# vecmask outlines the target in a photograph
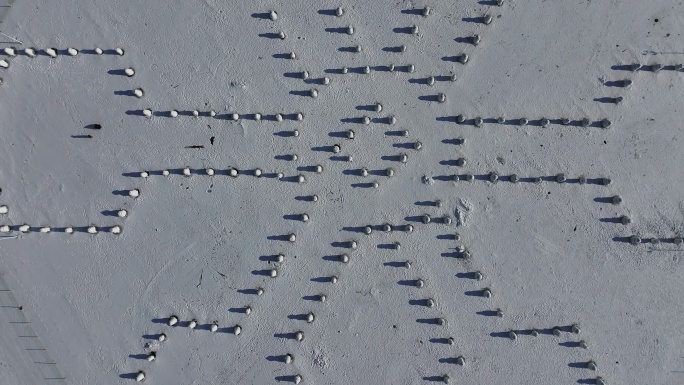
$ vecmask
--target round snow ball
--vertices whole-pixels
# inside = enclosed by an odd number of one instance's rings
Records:
[[[383,231],[386,232],[391,232],[392,230],[392,226],[389,224],[384,224],[382,227]]]
[[[289,234],[288,239],[289,242],[295,242],[296,240],[296,234],[292,233],[293,234]]]
[[[152,115],[152,110],[148,108],[143,110],[143,115],[146,117],[151,117]]]
[[[497,123],[502,124],[505,122],[505,118],[503,117],[498,117],[497,119]]]
[[[617,196],[612,197],[611,202],[612,204],[617,205],[621,203],[622,203],[622,198],[620,196],[616,195]]]
[[[466,53],[462,53],[464,54],[460,55],[459,60],[462,64],[466,64],[468,62],[469,58],[469,57]]]
[[[578,179],[578,183],[581,184],[586,184],[587,180],[588,179],[584,176],[580,176]]]
[[[7,205],[0,205],[0,214],[7,214],[9,210]]]
[[[173,315],[171,316],[170,317],[168,323],[169,326],[173,326],[177,324],[178,322],[179,321],[177,316]]]
[[[490,172],[489,178],[490,182],[496,182],[498,179],[498,174],[494,172],[492,172],[491,174]]]
[[[632,222],[630,218],[627,216],[623,216],[620,218],[620,222],[624,225],[630,224]]]
[[[95,48],[95,52],[97,55],[101,55],[105,52],[102,49],[98,47],[99,48]]]
[[[352,130],[348,130],[346,134],[346,137],[349,139],[354,139],[355,135],[354,131]]]
[[[289,364],[293,362],[294,358],[291,354],[290,355],[289,353],[284,356],[284,362]]]
[[[480,127],[483,123],[483,119],[480,117],[476,117],[474,121],[475,126]]]
[[[277,20],[278,16],[276,12],[275,11],[271,11],[270,10],[269,15],[270,20],[274,21]]]
[[[242,329],[240,325],[235,325],[233,329],[233,332],[236,336],[241,334],[242,333]]]
[[[269,276],[273,278],[277,277],[278,273],[278,270],[276,269],[271,269],[269,272]]]
[[[157,338],[159,342],[162,342],[166,340],[167,338],[167,336],[163,333],[157,336],[159,337]]]
[[[139,98],[142,98],[144,96],[144,92],[142,88],[136,88],[134,91],[134,95]]]
[[[483,296],[486,298],[491,298],[492,294],[490,290],[491,289],[484,289],[483,292]]]
[[[452,220],[450,216],[446,215],[443,218],[443,223],[447,225],[450,225],[452,222]]]
[[[9,68],[10,65],[8,61],[3,59],[1,60],[0,61],[0,67],[5,68]]]
[[[678,245],[682,244],[683,240],[681,237],[676,237],[672,239],[673,243],[677,245]]]
[[[601,181],[602,185],[606,186],[611,184],[612,182],[613,181],[609,178],[601,178]]]
[[[370,235],[372,232],[372,227],[369,225],[364,227],[364,233],[368,235]]]
[[[263,172],[260,168],[256,168],[254,171],[254,176],[259,177],[261,177],[263,173]]]
[[[391,72],[395,72],[395,66],[394,64],[390,64],[387,68],[388,71]]]
[[[129,67],[125,69],[124,72],[126,76],[131,77],[135,75],[135,70],[133,68]]]
[[[483,18],[483,23],[488,25],[491,24],[491,23],[493,19],[491,15],[485,15]]]
[[[219,328],[217,323],[215,322],[214,324],[213,322],[210,328],[210,331],[213,332],[214,332],[218,331],[218,327]]]
[[[275,116],[276,121],[281,122],[283,121],[283,115],[280,113],[276,113]]]
[[[517,174],[512,174],[509,176],[509,180],[513,183],[517,183],[519,180],[519,176],[518,178]]]
[[[297,182],[301,184],[301,183],[305,183],[306,181],[306,180],[305,176],[300,174],[300,175],[297,176]]]
[[[438,102],[442,103],[446,101],[446,95],[442,93],[438,94],[437,98]]]
[[[348,69],[347,67],[343,67],[340,71],[342,74],[346,74],[348,73]]]
[[[583,118],[580,122],[581,126],[584,127],[588,127],[590,124],[590,122],[588,118]]]
[[[136,376],[136,380],[137,382],[141,382],[145,380],[145,372],[143,371],[139,371]]]
[[[407,72],[411,73],[415,72],[415,65],[413,64],[409,64],[407,67]]]
[[[260,287],[256,289],[256,294],[260,296],[264,294],[265,290],[262,288]]]
[[[304,222],[308,222],[309,220],[309,215],[305,213],[303,214],[301,214],[300,219]]]
[[[418,32],[418,27],[415,25],[414,25],[410,27],[410,30],[411,34],[417,34]]]
[[[7,47],[3,50],[6,55],[11,56],[16,56],[16,52],[15,48],[11,47]]]
[[[607,128],[611,125],[611,121],[608,119],[603,119],[601,122],[601,124],[603,128]]]
[[[79,52],[77,49],[73,48],[68,48],[68,50],[67,50],[69,55],[72,56],[77,56]]]
[[[309,323],[312,323],[315,319],[315,317],[313,313],[308,313],[306,317],[306,321]]]
[[[205,171],[207,175],[212,176],[216,173],[215,172],[213,168],[207,168]]]
[[[66,227],[65,229],[65,233],[69,234],[73,234],[74,230],[73,227]]]
[[[96,226],[90,226],[87,228],[87,232],[90,234],[97,234],[99,230],[98,229]]]
[[[573,333],[578,334],[582,331],[581,330],[579,326],[575,324],[573,324],[571,328],[571,329]]]
[[[347,254],[344,254],[340,255],[340,262],[344,263],[348,263],[349,261],[349,256]]]
[[[49,48],[44,51],[51,57],[54,58],[58,57],[57,56],[57,50],[54,48]]]
[[[435,302],[434,299],[430,298],[425,301],[426,305],[426,306],[431,308],[435,306]]]
[[[408,158],[407,154],[400,154],[399,157],[400,162],[403,163],[407,163],[408,159]]]
[[[286,38],[286,34],[282,31],[281,30],[278,34],[278,38],[281,40],[284,40]]]
[[[28,232],[30,230],[30,226],[28,224],[24,224],[19,227],[19,230],[24,233]]]
[[[397,120],[395,116],[390,116],[387,118],[388,124],[392,125],[396,124]]]
[[[169,170],[163,170],[162,173],[163,176],[169,176],[170,174]]]
[[[51,231],[51,227],[47,226],[45,227],[40,228],[40,232],[43,233],[50,233]]]
[[[177,110],[174,109],[169,112],[170,117],[174,118],[178,117],[179,114]]]
[[[234,113],[231,115],[231,119],[234,121],[238,121],[240,119],[240,115],[238,113]]]
[[[564,125],[568,125],[570,122],[570,120],[566,118],[563,118],[561,121],[562,124]]]
[[[424,214],[421,219],[424,224],[427,224],[431,222],[431,218],[430,215],[426,214]]]
[[[295,337],[297,341],[302,341],[304,338],[304,333],[301,331],[299,331],[295,333]]]
[[[365,117],[362,117],[362,120],[363,124],[367,125],[371,123],[371,118],[367,116],[363,116]]]
[[[450,381],[450,377],[446,374],[445,373],[442,377],[442,382],[446,384],[448,384]]]
[[[194,319],[190,321],[189,325],[188,325],[190,329],[195,329],[197,326],[197,321]]]
[[[317,202],[319,198],[318,197],[317,195],[312,195],[311,197],[311,201],[316,202]]]
[[[540,122],[542,126],[543,127],[547,127],[550,123],[549,119],[543,118],[542,118]]]
[[[254,116],[254,120],[259,121],[262,119],[262,114],[260,113],[255,113]],[[214,116],[213,114],[212,116]]]
[[[239,171],[237,169],[233,168],[232,167],[229,171],[229,175],[232,177],[237,177],[239,175]]]
[[[431,8],[427,6],[422,10],[422,15],[425,16],[429,16],[431,11]]]
[[[477,35],[472,36],[471,40],[473,45],[478,45],[480,43],[481,39],[480,35],[476,34]]]
[[[133,190],[129,190],[128,195],[131,197],[136,198],[140,196],[140,190],[138,189],[131,189]]]
[[[445,325],[446,324],[446,320],[445,319],[441,317],[436,319],[436,323],[441,326]]]
[[[316,165],[315,167],[315,171],[316,173],[320,173],[323,172],[323,168],[322,165]]]
[[[113,234],[119,234],[123,231],[122,230],[121,226],[117,225],[111,227],[110,232]]]
[[[556,175],[556,180],[558,183],[562,183],[566,182],[567,178],[566,178],[565,174],[561,173]]]
[[[390,177],[394,176],[394,169],[391,168],[387,168],[385,171],[385,172],[388,177]]]
[[[465,180],[469,182],[475,181],[474,180],[474,175],[472,174],[466,174],[464,177]]]
[[[115,51],[119,56],[123,56],[125,52],[122,48],[116,48]]]
[[[10,227],[8,226],[10,225],[3,225],[1,226],[0,227],[0,232],[5,233],[7,233],[11,231]]]
[[[363,68],[363,73],[366,74],[370,74],[371,70],[370,66],[366,66],[364,67]]]
[[[558,336],[562,335],[561,334],[561,331],[558,327],[554,327],[552,330],[553,335]]]
[[[352,35],[354,33],[354,29],[353,26],[349,25],[346,30],[346,32],[348,35]]]
[[[299,137],[299,131],[297,130],[293,130],[292,132],[292,136],[295,137]]]
[[[426,81],[427,85],[431,86],[435,84],[435,78],[431,76],[429,77],[428,77]]]
[[[338,17],[340,17],[344,15],[344,9],[341,7],[337,7],[335,11],[335,15]]]
[[[32,48],[26,48],[24,51],[26,55],[32,58],[34,58],[36,56],[36,52],[34,48],[30,47]]]
[[[185,176],[190,176],[191,174],[191,169],[189,167],[185,167],[182,172],[183,172],[184,177]]]
[[[298,121],[302,121],[304,119],[304,115],[301,113],[297,113],[295,119]]]
[[[522,118],[519,120],[519,124],[522,126],[524,126],[528,124],[528,119],[524,118]]]
[[[150,362],[154,361],[156,358],[156,353],[154,352],[150,352],[147,357],[147,360]]]
[[[147,171],[143,171],[138,175],[142,178],[146,178],[149,177],[149,173]]]
[[[302,376],[298,374],[294,376],[294,383],[297,384],[301,383],[302,379]]]

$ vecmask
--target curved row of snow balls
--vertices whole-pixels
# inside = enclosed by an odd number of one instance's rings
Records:
[[[241,171],[232,167],[226,170],[219,170],[212,168],[205,168],[200,171],[194,170],[189,167],[185,167],[179,170],[183,177],[189,177],[193,175],[215,176],[225,174],[231,177],[236,178],[241,175]],[[165,169],[160,171],[141,171],[138,175],[138,177],[146,179],[154,175],[169,176],[173,173],[175,174],[178,170]],[[262,168],[256,168],[251,171],[251,176],[259,178],[266,175]],[[306,183],[306,178],[302,173],[292,178],[293,180],[299,183]],[[320,174],[325,169],[320,164],[312,167],[313,172]],[[140,192],[136,189],[128,191],[128,195],[135,198],[139,196]],[[277,172],[272,175],[281,180],[285,180],[285,175],[281,172]]]
[[[171,315],[167,321],[167,325],[173,327],[179,325],[179,318],[175,315]],[[136,373],[135,381],[142,382],[147,378],[146,371],[141,370]],[[157,357],[157,350],[153,350],[148,353],[146,358],[148,362],[154,362]],[[239,336],[242,332],[242,325],[237,324],[232,327],[232,334]],[[212,333],[216,333],[219,329],[219,325],[218,321],[214,321],[210,324],[209,329]],[[193,319],[187,322],[187,327],[194,330],[199,325],[197,319]],[[168,339],[167,334],[163,332],[157,335],[156,339],[160,344]],[[249,315],[252,310],[248,305],[244,310],[245,314]],[[261,293],[263,293],[262,289]]]
[[[60,55],[64,55],[72,57],[78,56],[81,52],[78,48],[69,48],[65,50],[62,50],[55,48],[37,49],[33,47],[29,47],[24,49],[18,49],[14,47],[5,47],[2,52],[7,56],[13,58],[23,54],[23,55],[30,58],[34,58],[42,54],[51,58],[56,58]],[[87,53],[93,53],[97,55],[102,55],[106,53],[110,53],[119,56],[123,56],[125,53],[124,49],[120,48],[116,48],[112,50],[104,50],[100,48],[95,48]],[[9,68],[11,62],[5,58],[0,61],[0,68]]]
[[[4,225],[0,225],[0,233],[10,233],[15,230],[22,233],[37,232],[46,234],[51,233],[55,230],[57,232],[62,232],[68,234],[72,234],[76,232],[76,228],[72,226],[69,226],[61,228],[54,228],[50,226],[41,226],[37,227],[26,224],[11,226],[6,224]],[[107,227],[92,225],[83,227],[88,234],[97,234],[104,230],[105,231],[114,234],[120,234],[122,231],[122,227],[118,225]],[[6,205],[0,205],[0,215],[5,215],[9,213],[9,207]]]
[[[598,126],[605,128],[611,127],[612,121],[606,118],[598,121],[592,121],[587,118],[585,118],[574,120],[566,118],[554,119],[550,119],[543,117],[537,120],[530,121],[527,117],[508,119],[503,116],[495,118],[487,118],[477,117],[469,119],[462,114],[452,117],[453,121],[459,124],[470,124],[474,126],[479,127],[486,123],[494,123],[511,125],[514,124],[522,126],[526,126],[532,124],[545,128],[552,124],[558,124],[566,126],[574,125],[583,127]]]
[[[259,113],[247,113],[247,114],[231,113],[218,115],[216,111],[212,110],[205,112],[196,109],[190,110],[187,112],[182,112],[176,109],[155,113],[151,108],[146,108],[142,110],[142,115],[146,117],[158,116],[165,117],[176,118],[182,115],[189,115],[196,118],[204,116],[213,117],[218,117],[222,118],[225,116],[229,120],[236,122],[242,119],[247,119],[256,121],[269,120],[273,120],[279,122],[286,120],[303,121],[305,116],[303,113],[299,112],[290,114],[284,113],[276,113],[271,115]],[[134,95],[140,98],[144,96],[144,91],[142,88],[138,88],[133,91]]]

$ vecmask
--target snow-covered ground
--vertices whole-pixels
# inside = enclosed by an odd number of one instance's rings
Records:
[[[236,2],[186,0],[54,1],[21,0],[14,3],[0,25],[5,52],[0,87],[0,204],[8,206],[0,224],[10,226],[0,239],[0,384],[128,384],[143,370],[146,383],[163,384],[345,384],[417,384],[443,381],[446,374],[456,384],[593,384],[679,384],[684,377],[683,250],[678,238],[684,236],[680,139],[684,93],[684,5],[668,1],[505,1],[361,2]],[[169,327],[171,314],[181,322]]]

